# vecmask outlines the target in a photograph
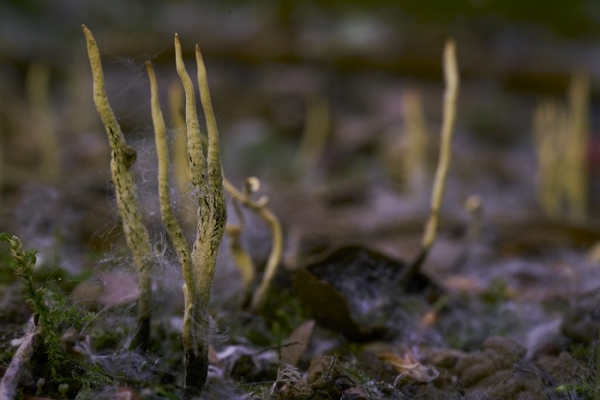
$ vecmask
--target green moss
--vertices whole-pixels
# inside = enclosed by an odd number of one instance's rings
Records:
[[[6,342],[6,346],[2,346],[0,349],[0,369],[5,369],[8,365],[10,362],[16,351],[15,347],[10,346],[10,342]]]
[[[568,395],[571,399],[575,394],[578,398],[589,399],[595,399],[597,389],[595,384],[578,384],[576,385],[570,384],[566,385],[562,385],[558,386],[553,390],[557,393],[563,395]]]
[[[505,279],[500,277],[492,279],[488,287],[480,296],[481,301],[485,304],[495,309],[496,308],[510,300],[508,293],[508,285]]]
[[[17,237],[0,232],[0,240],[9,244],[11,260],[10,265],[14,273],[23,283],[25,300],[30,306],[40,325],[43,338],[43,348],[41,354],[36,355],[37,368],[36,373],[47,378],[50,384],[66,383],[74,389],[88,386],[108,383],[112,380],[97,366],[75,358],[67,353],[63,335],[67,330],[74,330],[79,333],[96,318],[94,314],[85,313],[68,303],[67,298],[56,293],[43,286],[38,285],[34,279],[33,268],[36,262],[35,251],[26,251]],[[9,349],[0,356],[4,360],[13,351]]]
[[[267,322],[269,331],[275,343],[281,343],[302,323],[309,319],[309,315],[303,303],[286,290],[279,291],[275,290],[271,290],[266,298],[266,302],[262,311],[263,316]]]

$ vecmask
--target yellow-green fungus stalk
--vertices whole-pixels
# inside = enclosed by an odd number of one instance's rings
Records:
[[[241,235],[243,231],[243,225],[238,225],[228,224],[226,227],[226,232],[229,237],[230,242],[229,247],[230,252],[235,264],[240,272],[242,280],[243,294],[241,298],[242,302],[244,301],[251,288],[255,278],[255,267],[252,259],[249,253],[243,248],[241,241]]]
[[[241,275],[243,287],[242,295],[240,299],[243,306],[248,298],[256,276],[256,268],[250,255],[243,246],[241,240],[241,236],[244,229],[245,219],[240,203],[234,196],[233,201],[233,207],[239,222],[235,224],[228,223],[226,227],[226,232],[230,239],[229,248],[232,257]],[[224,188],[231,184],[224,177]]]
[[[306,99],[306,117],[304,130],[298,152],[294,163],[296,171],[303,173],[305,176],[309,176],[313,172],[323,153],[329,134],[331,127],[331,113],[327,97],[315,95]]]
[[[576,223],[584,222],[587,215],[589,206],[588,191],[589,178],[587,169],[586,154],[590,134],[589,119],[589,75],[580,72],[574,74],[571,80],[568,108],[556,101],[548,100],[540,103],[536,109],[534,116],[534,131],[535,145],[538,159],[539,199],[544,210],[551,218],[567,218]]]
[[[546,100],[537,105],[534,115],[534,135],[538,166],[538,195],[540,203],[545,213],[552,218],[560,218],[563,213],[563,198],[564,192],[563,179],[565,168],[565,150],[568,145],[569,119],[565,108],[556,101]]]
[[[190,188],[191,176],[188,162],[187,151],[187,140],[185,132],[186,124],[184,114],[184,94],[180,82],[174,82],[169,86],[168,95],[169,111],[171,126],[175,132],[172,151],[175,179],[179,190],[183,197],[187,197],[190,193]]]
[[[32,121],[26,122],[33,125],[33,130],[38,142],[41,146],[40,150],[40,176],[47,182],[52,183],[56,182],[60,174],[60,145],[51,108],[49,91],[50,81],[50,68],[47,64],[37,63],[33,63],[29,68],[26,79],[26,87],[27,97],[31,112]]]
[[[99,50],[91,31],[84,24],[82,28],[86,38],[88,54],[93,77],[94,102],[106,131],[111,149],[111,170],[112,178],[115,188],[118,209],[122,219],[123,228],[128,246],[132,252],[138,270],[140,294],[138,300],[138,326],[133,345],[147,348],[150,332],[151,306],[151,271],[156,262],[147,230],[143,223],[140,205],[132,174],[130,170],[136,159],[136,152],[127,145],[123,133],[111,108],[106,94],[104,79]]]
[[[431,201],[431,210],[424,235],[421,244],[423,249],[427,252],[434,243],[444,194],[446,181],[451,159],[451,144],[456,111],[456,105],[459,87],[459,77],[456,56],[455,44],[453,40],[448,40],[445,46],[443,61],[445,82],[446,86],[441,134],[441,142],[440,153],[434,183]]]
[[[202,337],[197,337],[194,328],[194,313],[200,306],[196,304],[195,277],[189,245],[186,240],[182,229],[175,217],[171,204],[168,173],[169,158],[164,119],[160,108],[158,91],[155,74],[152,65],[149,61],[147,67],[150,82],[152,118],[154,127],[158,162],[158,186],[162,220],[180,261],[185,284],[183,289],[185,305],[182,338],[183,346],[186,353],[186,373],[188,369],[187,355],[194,352],[203,339]],[[194,376],[190,372],[185,377]]]
[[[409,195],[414,197],[417,200],[424,200],[426,195],[427,173],[426,161],[427,150],[429,146],[429,137],[422,104],[422,100],[420,92],[416,90],[407,90],[402,95],[402,113],[407,135],[407,149],[404,153],[402,159],[404,163],[403,172]]]
[[[459,88],[459,75],[456,57],[455,41],[449,39],[445,45],[443,55],[443,65],[445,85],[443,116],[441,132],[441,143],[437,169],[434,180],[431,201],[431,207],[429,216],[421,242],[421,249],[420,253],[416,259],[404,274],[403,280],[403,284],[406,284],[414,274],[418,271],[428,254],[430,249],[435,241],[440,213],[444,194],[446,181],[451,159],[451,144],[456,111],[456,105]]]
[[[186,103],[186,126],[190,171],[198,207],[197,218],[197,234],[191,254],[192,264],[192,277],[185,277],[184,292],[186,303],[184,330],[189,328],[190,332],[184,332],[184,347],[186,376],[185,383],[187,395],[199,394],[205,384],[208,368],[208,338],[210,318],[208,314],[208,308],[213,277],[215,272],[218,251],[225,228],[226,218],[226,211],[217,127],[212,107],[205,69],[199,47],[196,45],[196,57],[200,95],[207,125],[208,141],[206,161],[204,157],[201,136],[196,109],[194,87],[184,65],[179,37],[175,35],[176,67],[184,88]]]
[[[577,72],[572,75],[569,91],[569,105],[570,127],[569,144],[566,149],[568,161],[564,175],[564,182],[568,203],[568,217],[575,222],[585,222],[588,212],[588,184],[589,180],[587,159],[586,155],[589,143],[590,131],[590,79],[588,74],[584,72]]]
[[[166,128],[162,112],[160,107],[158,89],[156,78],[152,64],[148,61],[146,65],[150,83],[151,93],[151,109],[152,117],[155,133],[155,139],[158,163],[158,188],[162,219],[168,234],[176,250],[181,263],[184,280],[192,279],[189,245],[179,224],[176,220],[171,204],[169,184],[169,154],[166,133]]]
[[[252,299],[251,309],[255,311],[259,310],[263,304],[269,287],[271,282],[274,277],[281,260],[283,252],[283,235],[281,225],[277,217],[272,213],[268,207],[268,198],[264,196],[255,201],[251,199],[251,195],[260,189],[260,181],[255,177],[251,177],[246,180],[243,192],[238,190],[230,183],[226,179],[224,183],[226,191],[238,202],[258,215],[267,223],[272,235],[272,247],[267,262],[264,275],[260,285],[255,292]]]

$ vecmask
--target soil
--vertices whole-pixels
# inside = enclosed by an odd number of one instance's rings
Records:
[[[220,251],[211,297],[210,366],[202,399],[598,399],[599,383],[600,270],[595,245],[600,242],[597,119],[594,65],[585,56],[599,50],[594,41],[600,29],[577,12],[568,14],[579,29],[569,29],[549,14],[545,22],[524,12],[519,19],[509,10],[436,13],[425,17],[420,7],[342,8],[338,3],[298,2],[297,6],[208,2],[203,8],[191,2],[158,2],[151,8],[135,1],[127,8],[102,8],[104,14],[83,18],[95,8],[62,0],[62,9],[74,24],[57,23],[57,10],[10,3],[0,15],[20,51],[0,48],[0,86],[6,95],[0,101],[0,230],[20,237],[26,248],[38,252],[32,274],[36,287],[44,290],[47,305],[66,319],[52,328],[65,361],[52,371],[47,342],[36,347],[17,385],[22,399],[183,399],[181,332],[183,321],[182,277],[175,253],[162,226],[156,188],[156,165],[144,62],[152,58],[157,70],[165,116],[169,83],[177,82],[170,36],[178,30],[191,67],[194,40],[202,44],[220,133],[224,172],[238,188],[249,175],[259,177],[270,208],[284,226],[284,256],[261,310],[251,312],[249,299],[259,283],[271,249],[271,233],[262,219],[245,209],[240,216],[229,197],[229,222],[241,226],[241,242],[258,270],[250,291],[245,289],[226,236]],[[159,263],[153,272],[153,313],[151,342],[147,352],[129,348],[135,329],[137,274],[123,235],[110,177],[108,144],[92,101],[91,73],[86,62],[81,22],[94,31],[103,57],[109,100],[138,158],[133,168],[145,218]],[[563,102],[573,70],[591,70],[590,118],[592,131],[586,151],[587,204],[585,218],[573,218],[567,200],[551,218],[540,202],[540,177],[531,125],[536,103],[545,96]],[[416,274],[404,274],[419,255],[437,157],[444,85],[441,72],[441,53],[446,36],[455,36],[462,77],[451,167],[436,243]],[[34,313],[21,280],[14,275],[7,245],[0,244],[0,374],[4,376]],[[428,138],[421,169],[408,166],[407,92],[420,95]],[[174,208],[190,242],[195,234],[195,207],[173,179]],[[49,69],[48,106],[41,106],[27,90],[33,60]],[[311,117],[327,130],[324,151],[302,157],[298,150]],[[90,319],[83,326],[67,323],[73,314]],[[18,16],[30,30],[28,37],[13,21]],[[180,133],[169,118],[171,142]],[[479,206],[465,209],[465,200]]]

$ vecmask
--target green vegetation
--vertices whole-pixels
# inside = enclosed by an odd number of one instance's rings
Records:
[[[32,270],[36,262],[35,251],[25,251],[19,238],[0,232],[0,240],[9,244],[13,271],[19,278],[23,285],[25,301],[31,306],[34,316],[34,322],[39,328],[39,334],[42,339],[43,356],[38,358],[46,367],[42,371],[49,373],[45,378],[51,385],[68,384],[76,390],[86,387],[110,382],[110,378],[97,366],[91,364],[68,353],[69,349],[69,336],[76,336],[97,317],[91,313],[84,313],[66,302],[65,297],[50,291],[34,282]]]

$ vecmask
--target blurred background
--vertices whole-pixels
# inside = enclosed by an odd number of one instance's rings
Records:
[[[155,178],[156,170],[145,61],[152,60],[157,70],[163,110],[176,137],[175,112],[169,113],[168,93],[178,82],[174,64],[173,35],[179,33],[192,76],[194,43],[202,46],[220,131],[225,174],[238,187],[247,176],[257,175],[289,235],[343,237],[389,229],[421,230],[437,158],[444,89],[441,56],[446,39],[456,39],[461,81],[451,169],[445,211],[450,218],[469,218],[461,203],[474,194],[481,196],[487,214],[498,218],[542,215],[593,226],[600,193],[597,171],[600,161],[598,134],[597,91],[600,74],[600,2],[593,0],[558,1],[474,0],[387,1],[383,0],[142,1],[4,0],[0,4],[0,230],[20,235],[28,246],[54,253],[57,246],[71,250],[73,264],[81,263],[82,254],[106,251],[120,235],[110,180],[108,143],[93,104],[91,76],[81,24],[92,29],[101,52],[109,99],[127,138],[137,150],[136,175],[148,220],[159,223]],[[583,124],[577,167],[562,168],[565,164],[545,164],[539,130],[552,130],[563,113]],[[554,188],[555,201],[544,199],[544,183],[564,172],[566,181],[579,181],[579,196]],[[571,146],[567,139],[556,139],[554,153]],[[546,115],[545,123],[534,123],[536,113]],[[550,104],[546,114],[537,107]],[[185,216],[185,204],[178,205]]]

